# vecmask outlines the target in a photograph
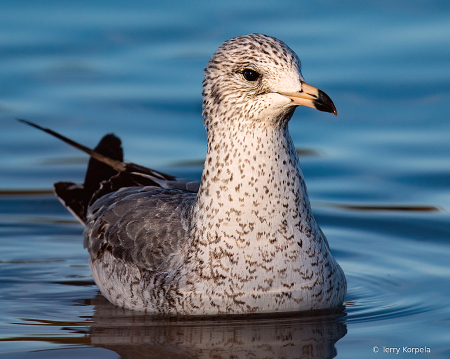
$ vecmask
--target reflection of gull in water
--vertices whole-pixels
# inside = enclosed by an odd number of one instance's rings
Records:
[[[90,302],[95,305],[93,319],[89,333],[90,344],[114,351],[124,358],[241,358],[305,358],[332,358],[336,356],[335,343],[347,333],[346,325],[341,322],[342,313],[316,315],[301,315],[297,314],[279,317],[262,317],[212,318],[205,317],[199,320],[177,320],[159,319],[113,306],[99,295]]]
[[[313,217],[297,155],[287,125],[297,105],[304,105],[337,114],[334,104],[325,93],[305,83],[300,72],[300,63],[295,53],[281,41],[260,33],[235,38],[225,42],[208,63],[203,84],[203,110],[208,138],[207,155],[200,185],[178,181],[170,176],[135,165],[121,162],[123,157],[119,139],[112,135],[105,136],[94,153],[84,148],[92,156],[84,185],[57,182],[55,189],[58,196],[69,209],[85,223],[85,245],[89,251],[93,276],[103,295],[115,305],[151,313],[199,315],[298,311],[338,307],[342,305],[346,291],[346,280],[343,272],[332,256],[326,239]]]

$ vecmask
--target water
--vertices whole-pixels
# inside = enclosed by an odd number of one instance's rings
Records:
[[[383,356],[437,358],[450,357],[450,270],[448,259],[450,255],[450,132],[448,98],[450,91],[450,3],[441,0],[308,2],[288,1],[169,2],[43,1],[0,2],[0,279],[0,358],[111,357],[189,358],[194,357],[279,358],[319,357],[358,358]],[[201,81],[207,60],[222,42],[230,37],[259,31],[282,39],[301,56],[305,80],[327,92],[337,105],[339,117],[305,108],[298,109],[290,124],[291,134],[298,148],[315,216],[328,238],[334,254],[346,273],[349,287],[344,313],[310,313],[279,317],[164,321],[115,308],[102,298],[90,275],[88,256],[82,245],[82,228],[51,194],[52,183],[59,180],[82,181],[87,157],[46,135],[17,122],[15,118],[27,118],[93,147],[103,133],[114,132],[123,139],[126,159],[187,178],[199,179],[206,148],[201,113]],[[424,348],[425,353],[407,352],[413,348]]]

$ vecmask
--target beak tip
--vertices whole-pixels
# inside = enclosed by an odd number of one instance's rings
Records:
[[[332,113],[336,116],[338,116],[337,110],[335,106],[334,105],[333,103],[332,109]]]
[[[319,93],[318,100],[315,101],[316,108],[321,111],[329,112],[335,114],[333,115],[337,116],[337,111],[335,106],[333,102],[329,96],[324,92],[320,90],[318,91]]]

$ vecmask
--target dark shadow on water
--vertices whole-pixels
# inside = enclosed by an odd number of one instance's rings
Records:
[[[319,206],[350,210],[363,211],[382,211],[380,212],[389,211],[417,212],[435,212],[444,211],[444,209],[440,207],[436,206],[418,205],[372,205],[368,204],[362,205],[351,204],[335,203],[327,203],[314,201],[316,202],[313,202],[315,206]]]
[[[53,195],[53,190],[49,189],[29,189],[31,190],[25,189],[0,189],[0,196],[23,196],[44,195]]]
[[[20,342],[35,341],[63,345],[58,351],[82,346],[87,346],[107,349],[119,354],[121,358],[250,358],[334,358],[337,354],[335,343],[346,335],[347,328],[343,318],[346,314],[342,311],[286,314],[278,315],[219,317],[196,317],[168,318],[151,316],[123,309],[110,304],[101,294],[76,305],[94,305],[94,316],[80,317],[79,321],[60,321],[22,318],[20,323],[13,323],[18,325],[52,327],[59,327],[62,331],[61,335],[42,336],[35,335],[0,339],[5,342]]]
[[[334,358],[337,354],[334,344],[345,335],[347,331],[346,325],[342,323],[343,312],[287,315],[275,317],[271,316],[196,318],[171,319],[154,317],[116,307],[112,305],[99,294],[90,303],[95,305],[92,324],[90,328],[90,339],[91,345],[111,350],[119,354],[123,358],[242,358]]]
[[[199,166],[203,167],[205,161],[204,157],[203,159],[186,160],[176,161],[171,163],[169,167],[182,167]],[[297,155],[300,157],[315,157],[322,156],[320,152],[312,149],[306,148],[296,148]]]

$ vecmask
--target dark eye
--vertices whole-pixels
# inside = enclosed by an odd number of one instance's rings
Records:
[[[250,82],[256,81],[259,77],[261,75],[257,72],[251,69],[244,69],[242,73],[245,79]]]

